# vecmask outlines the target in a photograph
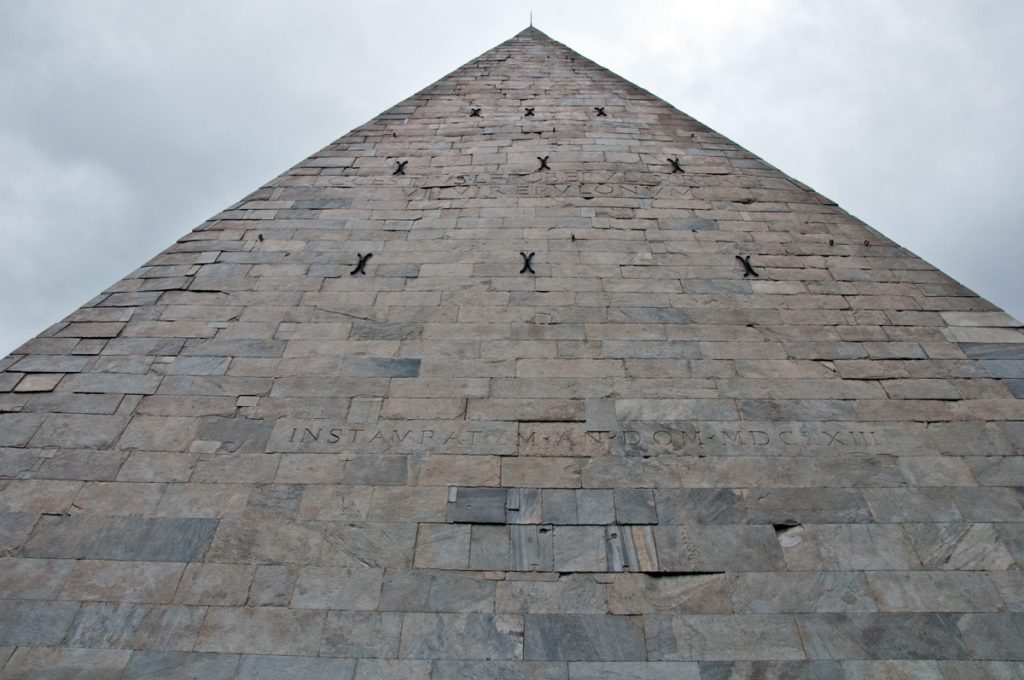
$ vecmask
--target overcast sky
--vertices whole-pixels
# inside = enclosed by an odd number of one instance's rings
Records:
[[[0,357],[52,324],[209,217],[329,142],[527,26],[530,7],[527,3],[235,1],[0,0]],[[1007,0],[898,0],[738,2],[587,2],[534,3],[536,27],[699,119],[818,191],[1021,319],[1024,315],[1024,241],[1021,237],[1024,158],[1024,3]]]

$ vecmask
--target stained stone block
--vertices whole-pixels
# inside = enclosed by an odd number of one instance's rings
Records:
[[[511,615],[421,613],[407,613],[404,619],[399,657],[411,659],[432,659],[458,657],[469,659],[521,659],[523,654],[523,617]]]
[[[197,433],[198,423],[195,419],[183,417],[169,417],[135,416],[128,425],[120,439],[119,446],[122,450],[138,450],[184,452],[188,450]]]
[[[843,675],[845,669],[849,674],[847,666],[834,661],[755,661],[725,662],[716,661],[712,662],[699,662],[701,680],[831,680],[839,678],[853,679]],[[876,674],[871,678],[880,678]]]
[[[375,610],[378,606],[383,574],[383,570],[365,568],[315,567],[306,567],[300,573],[291,602],[292,608],[305,609],[331,609],[353,611]]]
[[[469,564],[471,529],[470,525],[428,524],[419,524],[415,555],[415,567],[420,568],[451,569],[467,569]]]
[[[614,499],[617,524],[658,524],[658,519],[653,492],[645,489],[614,489]]]
[[[248,454],[265,452],[275,422],[271,420],[244,418],[203,418],[200,423],[197,434],[198,440],[220,442],[217,452]]]
[[[318,654],[326,611],[306,611],[267,607],[257,608],[211,608],[206,616],[195,647],[197,651],[212,651],[257,654],[271,654],[313,656]]]
[[[698,525],[694,526],[658,526],[654,528],[655,541],[660,569],[667,571],[767,571],[781,568],[783,555],[771,527],[761,526],[737,526]]]
[[[433,574],[425,611],[466,613],[471,612],[494,613],[495,582],[457,573],[438,572]]]
[[[16,549],[22,545],[29,535],[38,518],[36,514],[0,512],[0,554],[13,554]]]
[[[64,582],[75,563],[68,560],[41,560],[2,558],[0,562],[0,599],[56,599]]]
[[[435,660],[433,666],[431,680],[460,680],[471,677],[475,680],[567,680],[565,663],[542,662],[451,660]]]
[[[331,659],[307,657],[286,656],[243,655],[239,664],[237,678],[248,680],[321,680],[327,678],[331,680],[353,680],[356,662],[352,659]]]
[[[343,360],[342,365],[343,375],[366,377],[411,378],[419,377],[421,360],[417,358],[387,358],[365,357],[351,357]]]
[[[399,660],[357,659],[356,664],[356,680],[405,680],[409,678],[424,678],[429,676],[431,661]]]
[[[736,613],[762,613],[873,612],[879,610],[868,591],[864,572],[756,572],[737,575],[732,594],[732,598]]]
[[[643,626],[638,618],[600,615],[566,614],[531,614],[526,616],[525,655],[526,660],[551,660],[642,661],[647,659]]]
[[[658,522],[664,525],[691,524],[745,524],[747,520],[747,511],[744,497],[738,490],[730,489],[660,489],[655,492]]]
[[[187,566],[176,591],[174,602],[182,604],[228,606],[245,606],[256,569],[252,566],[192,563]]]
[[[963,638],[955,625],[956,615],[932,614],[815,614],[797,616],[807,655],[811,658],[836,659],[912,659],[919,658],[942,659],[964,659],[967,655]]]
[[[287,606],[290,602],[300,571],[300,567],[271,565],[256,566],[255,574],[249,591],[247,606]]]
[[[901,527],[920,559],[921,565],[926,569],[951,570],[982,570],[999,571],[1014,568],[1014,559],[992,524],[955,523],[951,524],[922,523],[918,524],[906,524]]]
[[[509,526],[487,525],[474,525],[471,530],[469,569],[486,571],[491,570],[505,571],[512,569],[511,556],[511,543],[510,530]]]
[[[551,524],[573,525],[578,523],[576,490],[543,489],[542,494],[542,518],[544,523]]]
[[[321,560],[321,564],[355,567],[412,567],[416,540],[417,526],[412,523],[353,522],[331,522],[326,525],[324,536],[324,546]]]
[[[569,680],[704,680],[698,664],[691,662],[570,662],[568,666]]]
[[[607,586],[608,611],[613,614],[632,615],[666,612],[702,614],[717,614],[732,613],[733,607],[730,597],[733,585],[725,574],[699,574],[677,575],[666,574],[651,576],[644,574],[619,574]]]
[[[495,608],[498,613],[537,614],[584,614],[603,614],[606,610],[604,586],[596,581],[593,576],[586,574],[559,575],[558,580],[505,580],[497,584]]]
[[[433,572],[418,570],[396,569],[387,569],[383,578],[379,610],[384,611],[426,611],[430,588],[433,582]]]
[[[512,568],[516,571],[554,571],[554,531],[551,525],[530,525],[511,525],[510,530],[512,546]]]
[[[110,678],[120,678],[128,663],[131,655],[130,651],[95,649],[81,649],[61,647],[22,647],[15,653],[6,666],[2,666],[7,657],[0,652],[0,668],[4,669],[0,676],[5,680],[28,680],[32,678],[73,678],[77,680],[106,680]]]
[[[181,651],[136,651],[132,655],[124,676],[124,680],[194,680],[198,678],[205,680],[233,680],[240,657],[236,654],[196,653]]]
[[[384,658],[397,658],[402,626],[402,615],[398,613],[354,612],[333,611],[328,614],[320,654],[324,656]]]
[[[252,564],[314,564],[319,558],[323,542],[322,527],[319,523],[261,520],[222,520],[218,527],[207,556],[207,561]]]
[[[79,602],[61,602],[4,600],[0,602],[0,646],[16,647],[21,646],[51,646],[60,644],[79,608]]]
[[[193,645],[207,611],[206,607],[170,606],[160,606],[141,604],[87,603],[82,606],[67,636],[67,645],[86,647],[107,647],[119,649],[162,649],[188,651]]]
[[[47,447],[98,449],[109,447],[120,435],[129,420],[123,416],[106,416],[55,414],[47,417],[32,439],[32,446]],[[15,423],[15,432],[20,425]],[[7,429],[3,425],[0,430]]]
[[[24,557],[84,559],[189,562],[201,559],[210,543],[217,525],[217,520],[182,518],[114,518],[79,516],[43,516],[39,521],[31,537],[22,550]]]
[[[1003,608],[1003,602],[990,576],[983,572],[868,572],[867,584],[881,611],[900,612],[975,612],[997,611]]]
[[[41,479],[52,479],[98,481],[108,481],[114,479],[128,455],[128,453],[80,450],[70,451],[59,451],[52,457],[43,460],[35,476]],[[4,458],[0,451],[0,462]],[[0,463],[0,470],[4,466]]]
[[[962,636],[970,658],[977,659],[1024,661],[1024,615],[1019,614],[989,613],[968,613],[954,617],[956,628]]]
[[[783,660],[800,660],[805,658],[802,641],[792,616],[784,615],[757,615],[687,616],[658,614],[643,617],[647,640],[648,659],[659,661],[713,660],[734,661],[766,659]]]
[[[164,562],[132,562],[83,560],[77,562],[66,580],[61,592],[61,598],[71,600],[121,602],[167,603],[172,600],[184,570],[184,565]]]
[[[922,564],[902,527],[895,525],[838,525],[809,525],[793,528],[779,534],[779,540],[788,568],[792,570],[904,570],[921,568]]]
[[[601,526],[555,526],[553,530],[553,562],[555,571],[564,572],[605,572],[608,568],[605,544],[605,528]]]

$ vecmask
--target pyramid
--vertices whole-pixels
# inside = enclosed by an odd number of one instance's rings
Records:
[[[1024,332],[1014,319],[804,185],[659,99],[530,27],[321,150],[210,220],[0,362],[0,677],[205,678],[654,679],[1024,677],[1024,509]]]

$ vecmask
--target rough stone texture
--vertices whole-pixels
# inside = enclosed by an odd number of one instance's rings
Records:
[[[324,148],[218,214],[0,363],[0,678],[264,678],[581,680],[799,678],[1024,678],[1024,327],[991,304],[731,141],[530,28]]]

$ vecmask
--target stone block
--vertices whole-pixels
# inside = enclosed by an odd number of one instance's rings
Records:
[[[877,613],[873,614],[806,614],[797,617],[807,656],[813,659],[967,659],[964,641],[955,624],[956,619],[952,615],[930,614]]]
[[[770,658],[776,660],[801,660],[805,658],[801,637],[792,616],[784,615],[677,615],[657,614],[644,617],[647,639],[648,659],[658,661],[714,660],[727,661],[738,661]]]
[[[26,647],[55,646],[61,643],[80,606],[78,602],[62,602],[19,600],[0,600],[0,646],[11,647]]]
[[[451,569],[467,569],[469,565],[471,526],[464,524],[424,524],[419,525],[415,554],[415,564],[416,568]]]
[[[109,560],[188,562],[202,559],[213,537],[217,524],[217,520],[190,518],[115,518],[80,516],[43,516],[39,521],[30,539],[21,550],[24,557]]]
[[[737,581],[724,573],[697,573],[676,575],[618,574],[606,587],[608,610],[611,614],[632,615],[662,613],[701,614],[727,614],[733,611],[732,595]]]
[[[235,676],[240,657],[236,654],[198,653],[183,651],[136,651],[132,655],[124,676],[125,680],[194,680],[198,678],[205,680],[232,680]]]
[[[110,447],[121,434],[128,422],[127,418],[119,416],[84,415],[66,414],[54,414],[47,417],[32,439],[32,446],[86,449],[98,449]],[[14,423],[15,431],[20,427],[18,423]],[[0,427],[1,431],[7,427]]]
[[[249,595],[250,587],[256,570],[254,566],[192,563],[187,565],[173,600],[178,604],[207,605],[235,607],[245,605]]]
[[[220,522],[206,558],[210,562],[253,564],[309,564],[318,562],[323,543],[323,528],[319,523],[305,522],[262,520],[242,520],[228,519]]]
[[[71,600],[117,602],[169,603],[173,598],[184,570],[184,564],[161,562],[133,562],[82,560],[77,562],[67,578],[61,591],[61,598]]]
[[[357,680],[405,680],[409,678],[422,678],[427,677],[431,671],[431,665],[430,661],[402,660],[358,659],[356,663],[356,676]]]
[[[562,574],[554,581],[542,580],[506,580],[497,583],[495,608],[498,613],[531,614],[602,614],[606,612],[605,587],[592,576],[585,574]]]
[[[201,624],[207,612],[206,607],[170,606],[124,603],[87,603],[82,606],[67,636],[67,644],[80,647],[107,647],[121,649],[162,649],[188,651],[193,647]]]
[[[431,680],[460,680],[466,678],[477,680],[567,680],[565,664],[553,662],[487,661],[446,659],[433,661]]]
[[[362,377],[413,378],[420,376],[421,359],[416,358],[359,357],[358,357],[352,357],[342,360],[342,369],[343,375]]]
[[[522,617],[511,615],[436,613],[409,613],[404,616],[399,657],[411,659],[436,659],[458,657],[469,659],[521,659],[523,654],[523,626]]]
[[[234,653],[315,656],[319,650],[326,612],[320,611],[307,611],[267,607],[254,608],[210,608],[204,621],[195,647],[196,651],[210,651]]]
[[[56,599],[75,562],[68,560],[48,560],[0,558],[0,599]]]
[[[384,570],[369,568],[320,567],[305,567],[300,572],[292,597],[291,606],[298,609],[329,609],[351,611],[372,611],[378,607]]]
[[[530,614],[525,617],[525,660],[578,661],[644,661],[647,657],[643,625],[638,618],[601,615],[569,614]]]
[[[319,680],[327,678],[331,680],[353,680],[356,661],[352,659],[334,659],[292,656],[243,655],[239,664],[237,678],[249,680]]]
[[[28,680],[32,678],[73,678],[77,680],[106,680],[110,678],[120,678],[128,664],[132,651],[100,649],[83,649],[60,647],[22,647],[16,651],[9,661],[0,675],[4,680]]]
[[[697,663],[691,662],[570,662],[568,666],[569,680],[702,680],[703,676]]]

